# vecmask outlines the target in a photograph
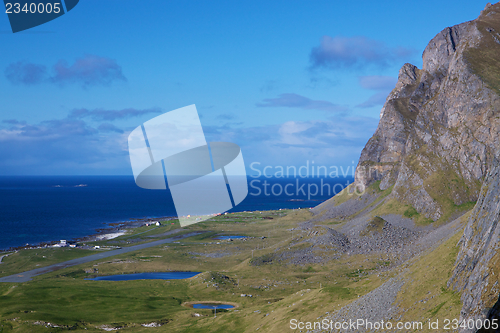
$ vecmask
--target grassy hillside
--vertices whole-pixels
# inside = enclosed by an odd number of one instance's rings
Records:
[[[316,264],[292,265],[283,260],[258,260],[266,256],[277,258],[278,253],[285,253],[303,245],[301,241],[307,238],[307,233],[293,228],[312,217],[309,209],[229,214],[190,227],[189,230],[206,230],[207,233],[169,244],[65,269],[39,276],[27,283],[0,283],[0,332],[59,332],[68,330],[89,332],[117,328],[122,332],[249,332],[259,330],[265,332],[278,332],[288,330],[290,319],[310,321],[342,307],[379,286],[389,278],[401,272],[404,267],[393,267],[383,259],[383,254],[361,255],[345,255]],[[426,256],[407,265],[409,282],[400,296],[399,305],[408,310],[404,315],[410,318],[442,314],[453,315],[460,308],[455,295],[442,288],[456,257],[456,236]],[[204,273],[187,280],[93,281],[83,280],[88,277],[125,273],[176,270],[200,271]],[[219,311],[214,319],[212,310],[193,309],[181,304],[196,301],[211,301],[230,302],[239,306],[233,310]],[[2,268],[10,272],[33,266],[30,259],[39,258],[30,249],[9,258]],[[424,289],[437,295],[423,312],[413,302],[423,296]],[[212,239],[215,234],[240,235],[251,236],[246,240],[220,241]],[[53,258],[70,258],[66,249],[51,249]],[[374,218],[373,229],[379,228],[383,220]],[[141,326],[151,323],[163,325],[155,328]],[[130,236],[123,236],[118,242],[128,240]],[[151,232],[160,236],[161,228]],[[253,297],[241,297],[242,293]]]

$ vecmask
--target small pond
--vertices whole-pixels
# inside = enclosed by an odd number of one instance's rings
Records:
[[[206,303],[196,303],[191,305],[195,309],[230,309],[234,308],[234,306],[229,304],[224,304]]]
[[[94,278],[85,279],[85,280],[106,281],[118,281],[141,280],[162,279],[166,280],[175,279],[185,279],[190,278],[201,273],[199,272],[155,272],[151,273],[144,273],[126,274],[105,276],[101,276]]]
[[[219,240],[239,239],[249,238],[247,237],[249,236],[233,235],[222,235],[214,238],[214,239]]]

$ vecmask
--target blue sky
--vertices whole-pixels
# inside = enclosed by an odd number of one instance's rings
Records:
[[[376,128],[380,110],[387,94],[394,87],[399,69],[406,61],[421,67],[421,54],[430,39],[446,27],[476,18],[485,5],[485,1],[420,1],[416,4],[402,1],[196,1],[82,0],[72,11],[53,21],[26,31],[12,34],[6,14],[0,15],[0,39],[3,47],[0,56],[0,175],[132,175],[127,150],[127,136],[132,129],[158,114],[195,103],[208,141],[231,141],[241,146],[246,165],[256,162],[263,166],[301,166],[312,160],[318,165],[347,167],[357,163],[361,150]]]

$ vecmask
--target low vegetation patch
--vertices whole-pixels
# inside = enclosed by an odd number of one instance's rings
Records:
[[[219,272],[208,272],[208,278],[205,279],[205,282],[212,283],[212,285],[218,289],[225,289],[230,286],[234,286],[238,283],[232,278]]]
[[[407,205],[403,204],[395,198],[391,198],[391,199],[379,206],[375,208],[372,212],[373,215],[384,215],[395,214],[413,219],[414,223],[417,225],[427,225],[434,222],[433,220],[425,217],[424,215],[417,212],[411,205]]]
[[[250,261],[251,265],[255,266],[259,266],[267,264],[272,264],[276,259],[275,255],[271,253],[270,253],[251,259]]]
[[[362,236],[368,236],[372,234],[373,233],[380,233],[384,230],[383,229],[387,222],[382,218],[378,216],[375,216],[367,225],[364,230],[359,234]]]
[[[350,299],[354,296],[349,288],[344,287],[342,286],[333,285],[323,288],[323,291],[331,294],[341,299]]]
[[[500,14],[494,12],[494,8],[486,9],[476,24],[483,37],[478,47],[468,49],[465,53],[466,58],[475,74],[479,75],[488,86],[500,95],[500,71],[498,64],[500,61],[500,45],[497,41],[498,37],[497,33],[500,32]]]
[[[460,298],[460,294],[448,288],[447,283],[451,275],[458,252],[459,248],[458,241],[463,233],[463,229],[459,229],[452,237],[432,251],[414,263],[410,268],[410,272],[407,276],[408,279],[398,295],[397,301],[401,310],[402,320],[407,321],[422,321],[422,316],[425,312],[424,320],[433,320],[447,318],[459,318],[462,305]],[[424,330],[421,332],[436,332],[433,330],[429,330],[427,324],[423,324]]]

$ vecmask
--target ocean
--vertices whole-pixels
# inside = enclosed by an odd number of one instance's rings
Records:
[[[132,176],[0,176],[0,249],[41,243],[63,239],[69,240],[95,234],[98,229],[106,228],[111,223],[121,222],[139,218],[177,216],[169,190],[148,190],[137,187]],[[253,178],[248,176],[249,194],[241,203],[228,212],[301,208],[314,207],[333,196],[353,181],[352,177],[331,178],[327,177],[301,178]]]

